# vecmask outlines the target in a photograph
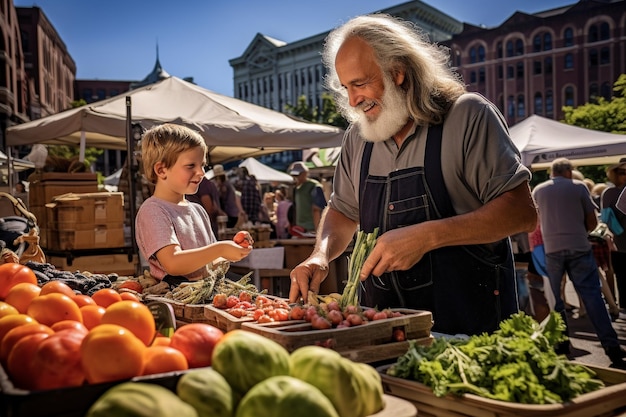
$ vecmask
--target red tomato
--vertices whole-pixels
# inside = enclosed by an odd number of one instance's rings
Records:
[[[236,306],[239,302],[239,298],[237,296],[231,295],[227,297],[226,303],[226,307],[228,308],[232,308]]]
[[[16,263],[6,263],[1,265],[0,266],[0,300],[4,300],[12,287],[19,283],[26,282],[37,285],[37,280],[36,276],[32,270],[26,266]]]
[[[222,293],[217,293],[219,294],[214,295],[212,305],[217,308],[223,309],[227,308],[227,297],[226,295]]]
[[[250,245],[249,241],[248,241],[246,232],[242,231],[238,231],[240,232],[237,232],[233,239],[234,242],[243,247],[248,248]]]
[[[239,295],[239,300],[241,301],[252,302],[252,295],[247,291],[241,291]]]
[[[190,323],[176,329],[171,338],[170,346],[181,351],[186,356],[190,368],[206,367],[211,365],[211,359],[214,347],[225,334],[219,329],[206,323]]]
[[[81,386],[85,380],[85,374],[82,367],[80,349],[85,333],[69,329],[56,332],[40,342],[34,358],[36,376],[35,381],[35,388],[45,390],[69,387]]]

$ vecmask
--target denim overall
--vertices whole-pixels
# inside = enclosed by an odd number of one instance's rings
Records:
[[[509,239],[507,238],[493,244],[481,245],[451,246],[430,251],[415,265],[409,270],[386,273],[379,277],[371,276],[362,284],[362,305],[379,308],[396,307],[432,311],[434,323],[433,331],[449,334],[477,334],[497,329],[499,321],[518,311],[516,293],[514,264]],[[369,141],[365,147],[360,176],[360,201],[368,204],[360,204],[360,229],[369,233],[379,226],[379,235],[386,231],[435,219],[450,217],[455,213],[445,186],[441,169],[441,153],[442,125],[429,127],[428,132],[424,167],[413,167],[391,172],[387,177],[368,175],[373,144]],[[421,239],[417,234],[413,239]]]

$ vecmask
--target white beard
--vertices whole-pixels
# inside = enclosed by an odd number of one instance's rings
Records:
[[[380,106],[381,110],[378,116],[373,120],[368,119],[367,115],[359,109],[369,106],[370,102],[362,103],[354,109],[357,116],[356,124],[359,128],[361,134],[366,141],[377,142],[381,142],[390,138],[404,127],[410,117],[406,102],[406,95],[402,89],[394,83],[389,77],[385,76],[383,81],[384,83],[384,93],[382,99],[375,104]]]

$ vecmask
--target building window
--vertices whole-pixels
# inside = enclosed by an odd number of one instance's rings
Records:
[[[522,62],[518,62],[516,65],[516,75],[518,79],[523,79],[524,77],[524,63]]]
[[[553,70],[552,58],[551,57],[547,57],[544,61],[544,70],[545,74],[552,74]]]
[[[460,51],[456,50],[455,53],[456,67],[460,67],[461,65],[461,55]]]
[[[538,33],[533,39],[533,52],[540,52],[541,50],[541,37]]]
[[[601,89],[601,95],[604,99],[608,101],[611,100],[612,93],[612,89],[610,84],[606,82],[602,84]]]
[[[513,42],[512,41],[508,41],[506,44],[506,56],[508,57],[512,57],[514,54],[513,46]]]
[[[512,65],[508,65],[510,66],[507,66],[507,79],[514,79],[515,75],[515,70],[513,66]]]
[[[596,49],[593,49],[589,50],[589,66],[592,67],[597,66],[598,64],[598,52]]]
[[[512,95],[508,97],[507,104],[507,113],[508,117],[512,119],[515,115],[515,103],[514,98]]]
[[[475,71],[471,71],[470,74],[470,84],[475,84],[476,82],[476,73]]]
[[[610,31],[609,24],[606,22],[602,22],[600,25],[600,40],[606,40],[610,39]]]
[[[543,100],[541,92],[537,92],[534,97],[534,114],[542,115],[543,113]]]
[[[91,103],[92,101],[92,97],[93,93],[91,89],[88,88],[84,88],[82,92],[82,99],[84,99],[87,103]]]
[[[499,59],[503,57],[503,49],[502,42],[498,42],[496,48],[497,54],[497,58],[499,58]]]
[[[569,86],[565,88],[564,101],[564,105],[567,106],[574,106],[574,90],[572,86]]]
[[[485,55],[485,50],[484,46],[480,45],[478,48],[478,62],[484,62],[486,54]]]
[[[484,84],[485,82],[486,77],[485,76],[485,70],[484,68],[480,68],[479,71],[479,77],[478,79],[479,83]]]
[[[573,29],[568,27],[564,32],[564,46],[566,47],[573,46],[574,44],[574,40]]]
[[[523,42],[521,39],[517,39],[515,43],[515,55],[518,56],[523,55],[524,53],[524,47]]]
[[[547,92],[546,90],[545,101],[546,115],[550,117],[552,117],[553,113],[553,95],[551,90],[548,90]]]
[[[598,29],[597,25],[593,25],[589,27],[588,40],[588,42],[597,42],[599,39]]]
[[[517,114],[518,118],[522,118],[525,117],[525,112],[524,97],[523,95],[519,95],[517,101]]]
[[[569,53],[565,55],[564,60],[564,68],[567,69],[572,69],[574,66],[574,61],[573,54]]]
[[[602,47],[600,51],[600,64],[602,65],[609,64],[610,62],[610,49],[607,47]]]
[[[504,66],[500,65],[498,67],[498,79],[502,79],[504,75],[503,74],[503,67]]]
[[[541,61],[539,61],[535,60],[533,63],[533,73],[536,75],[538,75],[542,73],[542,65]]]
[[[545,32],[543,36],[543,51],[552,50],[552,38],[550,33],[549,32]]]
[[[598,91],[599,93],[598,86],[596,83],[592,83],[589,88],[589,101],[596,101],[598,97]]]
[[[471,48],[470,49],[470,54],[469,52],[470,58],[470,63],[476,63],[477,57],[476,53],[476,49],[473,47]]]

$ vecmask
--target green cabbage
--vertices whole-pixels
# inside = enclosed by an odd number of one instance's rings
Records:
[[[289,376],[276,376],[267,379],[254,386],[242,399],[237,409],[235,417],[292,417],[296,416],[317,417],[340,417],[330,401],[320,390],[305,382]]]

